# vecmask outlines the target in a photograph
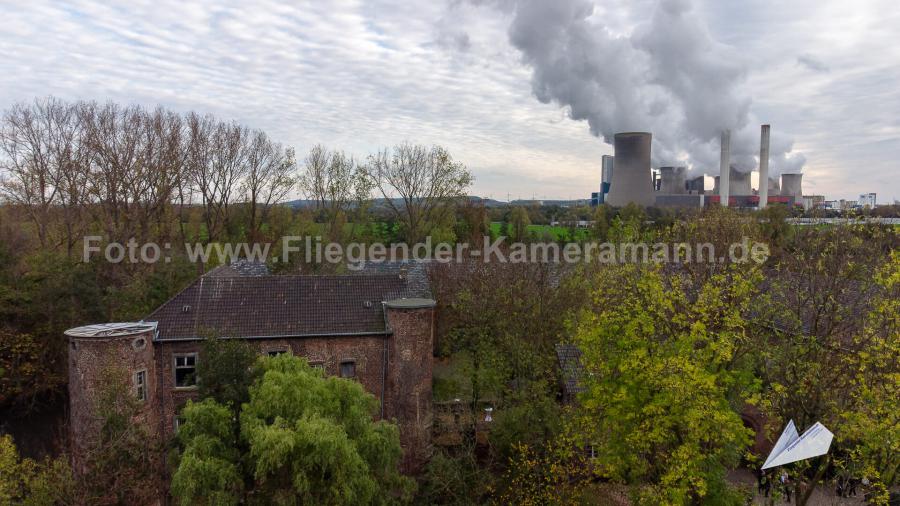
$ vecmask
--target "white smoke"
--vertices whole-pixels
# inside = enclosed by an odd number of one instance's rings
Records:
[[[648,20],[626,35],[616,35],[595,16],[593,2],[586,0],[516,0],[498,0],[498,6],[512,10],[513,18],[508,31],[510,41],[521,53],[524,61],[532,70],[532,86],[535,96],[544,103],[557,103],[567,108],[572,119],[587,121],[592,133],[611,143],[615,133],[625,131],[650,131],[653,135],[653,165],[687,165],[693,173],[717,173],[719,162],[719,135],[723,129],[732,129],[732,163],[743,172],[756,168],[759,149],[759,122],[750,114],[751,98],[745,87],[747,65],[735,49],[715,41],[689,0],[659,0]],[[776,125],[772,135],[770,169],[772,174],[799,171],[805,162],[803,154],[792,152],[793,141],[778,134]]]

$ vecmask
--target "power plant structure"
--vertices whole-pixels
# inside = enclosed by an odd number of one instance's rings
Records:
[[[706,192],[704,175],[688,178],[688,168],[683,166],[658,166],[658,178],[651,166],[651,132],[633,132],[619,133],[614,136],[614,156],[603,155],[601,174],[601,191],[592,194],[592,205],[607,204],[618,207],[633,203],[643,206],[672,207],[701,207],[707,205],[718,205],[761,209],[772,202],[790,205],[803,205],[802,173],[786,173],[781,175],[781,182],[769,176],[770,125],[762,125],[760,136],[759,189],[753,190],[750,171],[743,171],[731,163],[731,131],[726,129],[721,134],[719,175],[715,176],[712,191]]]
[[[647,132],[629,132],[614,134],[614,147],[615,151],[610,186],[610,191],[606,202],[613,206],[620,207],[632,203],[647,207],[653,206],[655,202],[651,172],[651,134]]]

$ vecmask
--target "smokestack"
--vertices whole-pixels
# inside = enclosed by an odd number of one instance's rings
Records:
[[[731,131],[726,129],[722,132],[721,137],[720,171],[719,190],[720,201],[721,205],[727,207],[729,203],[729,195],[730,185],[729,181],[730,169],[730,139]]]
[[[651,163],[651,134],[646,132],[615,133],[614,140],[614,147],[615,151],[608,203],[613,206],[620,207],[632,202],[644,206],[652,206],[654,202],[653,186],[650,167]]]
[[[730,169],[729,182],[730,186],[729,193],[732,196],[747,196],[752,194],[751,181],[751,176],[750,172],[741,172],[733,166]]]
[[[763,209],[767,206],[768,196],[768,180],[769,182],[768,170],[770,135],[770,125],[761,125],[761,137],[759,167],[759,203],[758,208]]]
[[[782,196],[794,197],[794,204],[802,204],[802,174],[798,173],[794,173],[790,174],[782,174],[781,191]]]

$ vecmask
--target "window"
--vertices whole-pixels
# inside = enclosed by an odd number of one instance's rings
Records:
[[[196,373],[197,353],[175,355],[174,365],[175,383],[176,388],[188,388],[196,386]]]
[[[173,420],[174,421],[173,425],[174,431],[175,432],[177,433],[179,429],[184,422],[184,419],[182,415],[176,415]]]
[[[139,401],[145,401],[147,393],[146,382],[146,370],[142,370],[138,371],[134,374],[134,383],[136,396]]]
[[[340,364],[340,376],[343,378],[352,378],[356,376],[356,372],[355,361],[342,361]]]
[[[325,373],[325,363],[322,361],[310,361],[309,363],[310,367],[312,367],[321,370],[323,376]]]
[[[287,350],[271,350],[267,352],[267,353],[269,357],[275,357],[279,355],[287,353]]]

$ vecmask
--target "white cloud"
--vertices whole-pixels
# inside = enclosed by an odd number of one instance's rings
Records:
[[[0,55],[0,108],[39,96],[131,102],[212,113],[264,129],[281,141],[296,146],[301,153],[318,141],[363,156],[380,147],[402,141],[443,144],[476,172],[476,193],[501,198],[510,196],[585,197],[599,184],[599,156],[612,151],[579,122],[569,120],[557,105],[540,103],[531,93],[531,73],[507,39],[510,12],[473,2],[401,2],[396,0],[287,3],[270,0],[190,3],[167,0],[132,2],[118,8],[91,0],[67,2],[0,2]],[[729,2],[706,0],[697,4],[715,39],[729,45],[750,63],[747,86],[753,91],[752,115],[773,124],[773,137],[789,132],[807,158],[806,190],[844,198],[875,190],[884,198],[900,198],[894,161],[900,159],[900,14],[888,0],[862,0],[849,6],[839,0],[783,2],[764,0]],[[618,0],[600,3],[592,15],[616,33],[627,34],[648,17],[654,2]],[[829,72],[814,72],[802,59],[827,65]]]

